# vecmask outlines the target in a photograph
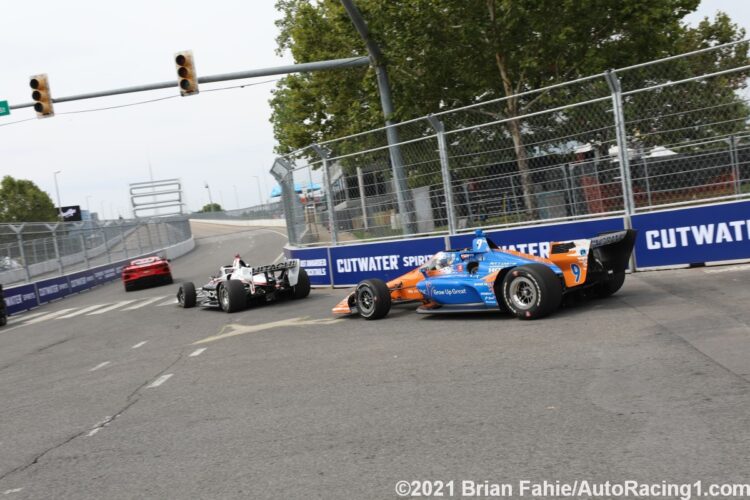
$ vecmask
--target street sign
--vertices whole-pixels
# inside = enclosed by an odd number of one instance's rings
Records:
[[[10,108],[7,101],[0,101],[0,116],[5,116],[10,115]]]

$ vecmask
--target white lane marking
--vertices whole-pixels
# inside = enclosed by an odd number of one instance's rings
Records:
[[[145,306],[164,299],[167,296],[156,296],[158,297],[153,297],[149,299],[143,300],[143,301],[128,307],[124,308],[125,311],[138,309]]]
[[[25,321],[29,320],[47,313],[47,311],[41,311],[43,312],[38,312],[30,314],[26,314],[22,313],[18,315],[9,317],[8,320],[8,324],[12,324],[16,322]]]
[[[112,362],[108,361],[105,361],[90,369],[89,371],[92,372],[102,368],[106,366]]]
[[[23,490],[23,487],[20,488],[10,489],[4,491],[3,494],[6,495],[19,492]]]
[[[87,314],[88,315],[96,315],[105,313],[134,302],[136,300],[127,300],[125,301],[121,301],[104,308]]]
[[[170,305],[174,305],[178,303],[177,298],[175,297],[172,298],[162,303],[155,305],[158,307],[166,306]]]
[[[161,385],[174,375],[172,374],[165,374],[156,379],[155,381],[150,384],[147,388],[153,388],[157,387]]]
[[[190,354],[189,357],[194,357],[198,356],[204,352],[207,348],[199,348]]]
[[[65,319],[70,318],[87,313],[96,309],[110,305],[112,303],[107,303],[103,304],[98,304],[86,307],[78,310],[70,314],[65,315],[60,317],[60,319]]]
[[[313,319],[307,317],[298,317],[267,323],[254,325],[226,324],[218,334],[194,342],[190,345],[196,345],[203,344],[231,337],[276,328],[288,326],[292,327],[320,325],[328,325],[343,321],[339,318]]]
[[[25,325],[29,325],[34,324],[48,320],[56,318],[69,312],[74,310],[76,308],[65,308],[67,309],[62,309],[58,311],[44,315],[23,323]]]
[[[104,427],[108,425],[113,420],[113,416],[105,416],[105,418],[100,422],[95,425],[89,433],[87,433],[87,437],[91,437],[97,433]]]
[[[284,253],[282,252],[272,263],[272,264],[276,264],[277,263],[283,258],[284,258]]]
[[[146,344],[149,341],[142,341],[132,346],[131,349],[136,349]]]

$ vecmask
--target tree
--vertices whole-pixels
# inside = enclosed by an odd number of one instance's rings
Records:
[[[224,211],[220,204],[216,203],[211,203],[204,205],[199,211],[199,213],[212,212],[219,212]]]
[[[0,222],[7,223],[38,222],[47,222],[57,220],[57,212],[54,204],[48,194],[40,189],[35,183],[29,180],[15,179],[10,176],[5,176],[0,183]]]
[[[356,2],[387,59],[397,122],[447,109],[503,97],[508,98],[491,109],[482,109],[461,117],[461,126],[492,120],[508,120],[501,135],[495,130],[478,130],[461,147],[508,139],[521,180],[527,211],[535,212],[535,195],[530,177],[528,137],[554,137],[563,125],[586,119],[580,112],[514,120],[528,113],[585,98],[586,89],[572,89],[518,96],[524,92],[580,77],[709,46],[722,41],[740,40],[745,34],[722,13],[714,21],[704,20],[698,28],[689,28],[681,20],[696,9],[700,0],[663,0],[655,3],[638,0],[563,1],[557,0],[465,0],[457,3],[437,0],[360,0]],[[272,99],[274,130],[281,154],[319,142],[383,126],[383,121],[373,69],[359,68],[291,75],[280,81]],[[363,44],[338,0],[277,0],[277,9],[281,12],[279,50],[290,50],[297,63],[367,54]],[[743,74],[702,88],[702,97],[693,95],[692,103],[699,99],[714,99],[723,92],[723,99],[736,102],[738,116],[747,109],[732,92],[744,83]],[[339,154],[383,145],[383,139],[373,134],[333,145]],[[686,64],[703,64],[706,69],[725,63],[722,54],[707,53],[704,60]],[[429,127],[414,126],[401,133],[415,136],[431,134]],[[732,62],[747,61],[747,47],[736,49]],[[649,76],[638,84],[666,82],[671,75],[664,74],[655,80]],[[375,152],[371,161],[388,161]],[[607,95],[606,84],[601,80],[602,90]],[[343,165],[352,169],[353,159]],[[418,172],[412,178],[424,175]]]

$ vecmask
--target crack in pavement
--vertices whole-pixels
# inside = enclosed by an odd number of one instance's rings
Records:
[[[59,443],[46,449],[36,455],[29,461],[7,472],[0,474],[0,481],[16,473],[21,472],[37,464],[44,456],[84,435],[93,436],[100,429],[110,424],[138,402],[139,398],[133,399],[141,389],[149,383],[163,374],[177,363],[184,358],[185,349],[182,349],[176,359],[158,373],[148,379],[127,396],[125,405],[111,417],[107,417],[92,428],[86,429],[69,436]]]
[[[57,449],[71,442],[77,438],[89,433],[95,429],[101,428],[107,425],[119,417],[136,403],[140,400],[137,399],[129,402],[110,418],[106,419],[95,426],[94,429],[89,429],[78,432],[68,437],[61,442],[44,450],[28,462],[0,475],[0,481],[4,480],[7,477],[18,472],[21,472],[37,464],[44,456]]]
[[[128,401],[133,398],[136,394],[148,384],[163,374],[177,363],[184,358],[185,351],[184,347],[178,355],[176,359],[158,373],[152,376],[145,381],[129,394],[126,399]]]

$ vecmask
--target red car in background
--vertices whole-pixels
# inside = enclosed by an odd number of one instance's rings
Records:
[[[169,260],[158,256],[150,256],[131,261],[129,265],[125,266],[122,271],[122,279],[124,286],[126,292],[131,291],[140,286],[146,286],[166,284],[172,284],[173,280]]]

